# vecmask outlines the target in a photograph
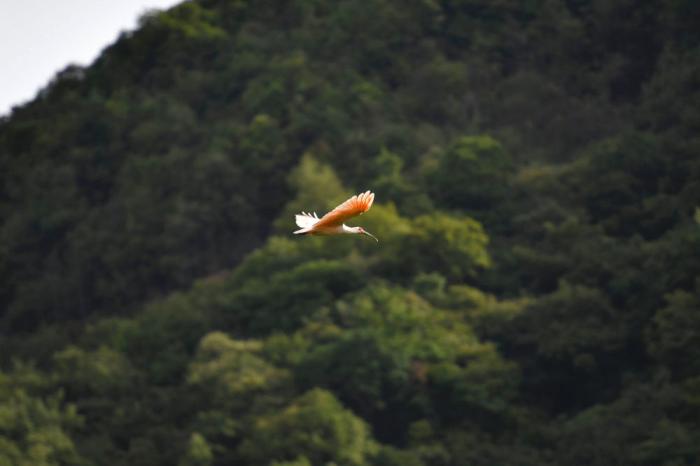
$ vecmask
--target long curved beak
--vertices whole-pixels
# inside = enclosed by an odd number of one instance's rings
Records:
[[[363,231],[363,233],[369,236],[374,239],[377,243],[379,242],[377,238],[368,232],[367,231]]]

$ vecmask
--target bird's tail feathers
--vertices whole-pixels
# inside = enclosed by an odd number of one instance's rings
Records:
[[[302,229],[306,229],[310,228],[319,221],[319,219],[316,213],[311,214],[309,213],[303,212],[295,216],[296,224]]]

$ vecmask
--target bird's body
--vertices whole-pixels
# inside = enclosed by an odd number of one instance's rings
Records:
[[[323,235],[354,234],[365,234],[373,238],[378,241],[374,236],[367,232],[361,227],[351,227],[344,224],[344,221],[361,214],[369,210],[374,200],[374,193],[367,191],[347,200],[319,219],[316,213],[312,214],[304,212],[300,214],[296,215],[296,223],[301,229],[294,231],[294,234]]]

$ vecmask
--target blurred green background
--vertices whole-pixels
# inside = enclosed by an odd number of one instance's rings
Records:
[[[456,465],[696,465],[700,456],[700,5],[691,0],[198,0],[142,16],[138,30],[124,34],[88,68],[67,67],[34,99],[0,122],[0,465],[176,465],[181,466],[252,465],[449,466]],[[356,221],[381,239],[292,237],[293,214],[302,210],[323,213],[350,195],[369,189],[377,193],[375,206]]]

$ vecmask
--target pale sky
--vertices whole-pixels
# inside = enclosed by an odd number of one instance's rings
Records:
[[[140,14],[149,9],[167,9],[182,0],[0,0],[0,116],[7,115],[13,106],[33,99],[38,91],[46,85],[56,73],[69,64],[89,65],[106,46],[114,42],[121,31],[135,29]]]

